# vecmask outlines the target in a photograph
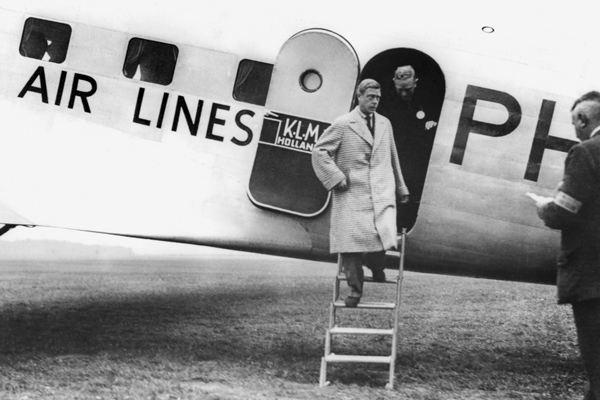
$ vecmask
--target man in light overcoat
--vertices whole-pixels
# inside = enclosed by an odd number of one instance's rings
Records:
[[[322,134],[313,148],[312,163],[316,174],[326,189],[333,192],[330,233],[330,253],[340,253],[343,267],[351,292],[345,301],[347,306],[356,307],[362,295],[364,276],[362,265],[363,256],[366,252],[367,266],[372,270],[374,281],[385,281],[384,265],[385,251],[397,247],[396,200],[407,203],[409,194],[402,175],[391,125],[388,119],[375,112],[381,96],[380,84],[371,79],[366,79],[359,84],[356,92],[358,104],[351,112],[336,119],[332,125]]]

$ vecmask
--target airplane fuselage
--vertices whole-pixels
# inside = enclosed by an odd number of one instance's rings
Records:
[[[539,222],[527,191],[549,196],[561,178],[565,152],[574,144],[568,113],[572,97],[542,90],[544,78],[553,79],[558,73],[536,69],[537,82],[531,89],[504,78],[521,74],[523,66],[516,62],[475,57],[464,59],[454,50],[424,47],[414,50],[400,38],[374,39],[369,49],[353,49],[350,38],[321,28],[297,32],[282,46],[275,60],[260,60],[154,37],[140,37],[134,32],[119,32],[73,21],[59,21],[71,28],[64,61],[54,62],[48,49],[46,59],[31,56],[33,43],[25,43],[35,31],[54,33],[54,19],[0,9],[4,29],[0,33],[0,99],[5,127],[0,133],[2,151],[0,187],[3,223],[57,227],[211,246],[329,261],[329,196],[319,185],[310,166],[310,152],[317,139],[335,117],[352,109],[354,85],[370,71],[384,72],[382,53],[392,49],[410,49],[434,58],[442,79],[436,90],[444,96],[415,224],[409,232],[406,265],[409,270],[548,283],[553,281],[558,235]],[[149,73],[154,64],[139,61],[157,54],[169,59]],[[482,64],[479,73],[464,67],[473,59]],[[255,70],[268,76],[252,78]],[[402,52],[385,59],[392,63]],[[370,66],[361,70],[361,58]],[[255,85],[244,91],[254,78]],[[154,53],[143,53],[154,46]]]

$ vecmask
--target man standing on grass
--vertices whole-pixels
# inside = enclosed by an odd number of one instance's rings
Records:
[[[571,110],[573,124],[577,137],[583,142],[572,147],[566,159],[563,179],[554,198],[542,198],[537,201],[538,214],[548,227],[562,230],[560,255],[558,261],[557,286],[559,303],[571,303],[575,322],[580,350],[590,387],[585,396],[584,400],[600,400],[600,133],[600,92],[593,91],[585,94],[576,100]]]
[[[325,189],[333,192],[330,234],[330,253],[340,253],[342,264],[351,292],[345,301],[347,306],[356,308],[362,295],[364,278],[362,257],[366,252],[367,266],[372,270],[374,281],[385,281],[384,265],[385,251],[397,247],[396,206],[396,197],[403,203],[408,201],[408,192],[402,176],[391,125],[388,119],[375,112],[381,97],[380,84],[374,80],[366,79],[359,84],[356,92],[358,104],[353,111],[336,119],[330,127],[324,131],[313,148],[312,161],[315,172]]]

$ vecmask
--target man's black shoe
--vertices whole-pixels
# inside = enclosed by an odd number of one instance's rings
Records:
[[[379,270],[372,270],[372,276],[374,281],[377,282],[386,282],[386,277],[385,273],[383,269]]]
[[[348,307],[357,307],[357,306],[360,301],[360,297],[350,297],[350,296],[345,299],[345,305]]]

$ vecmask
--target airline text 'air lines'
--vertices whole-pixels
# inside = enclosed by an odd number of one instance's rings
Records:
[[[98,91],[98,85],[94,77],[74,72],[67,108],[74,109],[77,97],[81,102],[84,112],[91,113],[90,98]],[[171,128],[174,132],[178,130],[179,122],[182,115],[192,136],[197,136],[200,124],[200,118],[203,112],[204,100],[197,99],[194,112],[190,111],[186,98],[182,95],[178,95],[175,101],[175,106]],[[165,118],[167,107],[170,101],[170,93],[166,92],[163,94],[158,114],[154,119],[144,113],[143,107],[144,103],[145,88],[139,87],[134,114],[131,120],[135,123],[146,126],[154,125],[157,129],[161,129]],[[44,67],[40,66],[34,72],[18,94],[19,99],[30,93],[34,93],[40,95],[42,103],[49,104],[49,88]],[[204,136],[208,139],[223,142],[225,138],[215,133],[214,129],[216,125],[224,126],[227,122],[223,116],[232,108],[228,105],[214,102],[211,106],[210,115]],[[254,116],[255,112],[248,109],[241,109],[235,115],[234,122],[241,131],[239,135],[231,138],[231,142],[239,146],[246,146],[251,143],[254,135],[252,129],[245,123],[246,119]],[[67,71],[61,71],[54,101],[54,105],[59,106],[61,105],[68,75]],[[86,83],[87,88],[82,88],[82,82]]]
[[[449,162],[462,165],[470,133],[494,137],[506,136],[515,130],[521,121],[521,105],[510,93],[472,85],[467,86],[451,155]],[[198,98],[192,112],[186,98],[181,94],[173,101],[169,92],[163,94],[157,116],[152,117],[144,114],[144,106],[145,88],[139,87],[135,109],[132,121],[137,124],[162,128],[169,103],[175,101],[171,131],[177,131],[181,114],[185,119],[191,136],[197,136],[204,105],[204,100]],[[527,165],[525,166],[524,179],[535,182],[538,180],[543,154],[546,149],[567,152],[576,142],[572,140],[549,135],[550,128],[556,102],[543,98]],[[278,144],[309,151],[326,125],[317,121],[310,125],[310,120],[286,116]],[[71,90],[68,96],[68,108],[73,109],[78,97],[85,112],[92,113],[90,99],[98,91],[98,84],[93,77],[78,73],[73,73]],[[496,103],[504,107],[508,112],[508,119],[502,124],[495,124],[474,120],[478,100]],[[49,104],[49,90],[44,67],[40,66],[34,72],[18,94],[19,99],[30,93],[40,94],[42,103]],[[211,107],[210,115],[205,134],[207,139],[223,142],[225,138],[213,132],[216,125],[225,126],[227,121],[224,117],[231,107],[227,105],[214,102]],[[246,146],[251,143],[254,137],[252,129],[244,122],[246,118],[254,118],[255,112],[248,109],[240,109],[235,115],[234,121],[241,134],[230,139],[237,146]],[[61,105],[68,75],[68,71],[61,71],[53,105]]]

